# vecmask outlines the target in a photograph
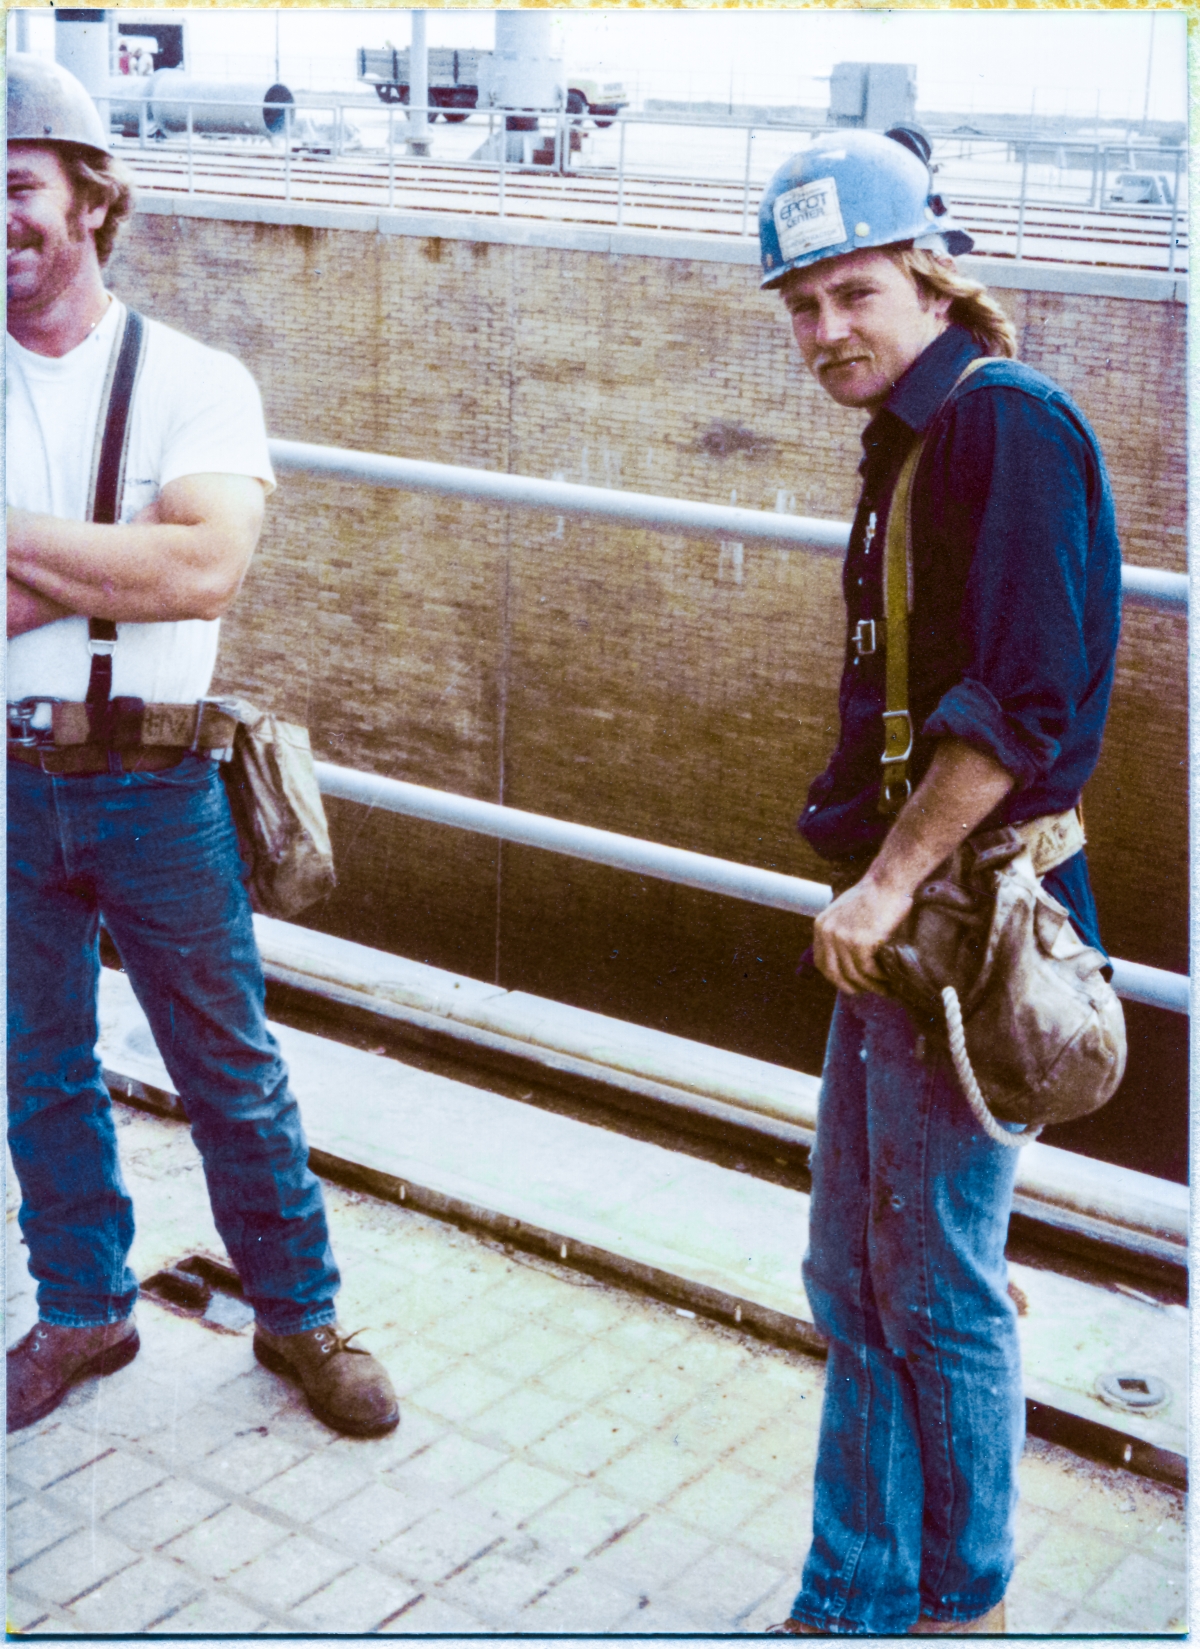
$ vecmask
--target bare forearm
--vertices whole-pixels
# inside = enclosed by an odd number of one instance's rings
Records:
[[[69,610],[107,619],[144,622],[218,618],[235,596],[255,548],[263,517],[264,485],[253,477],[204,474],[174,479],[132,522],[113,525],[74,521],[12,509],[8,513],[8,574],[41,596]]]
[[[924,778],[899,815],[864,880],[877,887],[911,895],[920,885],[1011,791],[1015,780],[993,757],[959,740],[948,739],[940,741]]]
[[[230,581],[224,557],[214,555],[210,533],[203,528],[170,524],[98,525],[30,515],[24,531],[9,534],[8,574],[43,598],[68,610],[105,618],[147,622],[218,616],[236,589],[236,581]]]
[[[7,636],[11,638],[24,634],[71,615],[71,610],[39,594],[28,586],[19,582],[10,575],[7,580]]]

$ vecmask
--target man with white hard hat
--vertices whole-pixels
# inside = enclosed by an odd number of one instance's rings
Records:
[[[7,1352],[7,1430],[20,1430],[53,1411],[76,1382],[117,1371],[137,1354],[132,1205],[122,1180],[111,1108],[96,1055],[100,919],[115,943],[191,1123],[218,1227],[256,1316],[255,1356],[300,1387],[315,1415],[336,1430],[372,1437],[398,1422],[395,1395],[382,1365],[338,1333],[333,1298],[339,1284],[320,1190],[279,1049],[264,1020],[264,986],[240,857],[218,762],[234,724],[206,698],[215,660],[219,616],[235,597],[257,542],[272,475],[257,387],[240,363],[128,309],[104,287],[103,268],[133,198],[86,89],[61,67],[25,53],[7,58],[8,1119],[10,1148],[22,1194],[20,1222],[37,1291],[39,1322]]]
[[[1004,1251],[1017,1154],[977,1122],[947,1058],[891,995],[878,954],[913,910],[914,892],[980,827],[1014,826],[1081,940],[1102,952],[1076,808],[1101,746],[1119,627],[1120,561],[1110,489],[1096,441],[1081,412],[1047,377],[1014,361],[1014,329],[1000,307],[952,261],[972,244],[934,193],[922,134],[825,133],[776,172],[761,202],[762,286],[780,291],[805,365],[837,404],[865,410],[863,484],[842,580],[848,618],[837,749],[812,787],[798,828],[830,865],[836,898],[815,923],[814,962],[838,990],[825,1064],[814,1153],[806,1292],[830,1350],[815,1477],[813,1538],[791,1614],[775,1634],[1003,1633],[1024,1414],[1014,1305],[1008,1296]],[[883,567],[892,542],[901,545],[900,577],[889,582]],[[889,539],[889,510],[898,488],[897,534]]]

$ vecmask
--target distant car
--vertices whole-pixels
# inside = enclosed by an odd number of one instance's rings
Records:
[[[1173,204],[1173,181],[1167,174],[1156,172],[1123,172],[1118,174],[1109,188],[1106,198],[1108,204]]]

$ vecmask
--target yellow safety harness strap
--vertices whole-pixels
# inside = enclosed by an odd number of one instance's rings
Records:
[[[967,364],[927,427],[926,435],[916,443],[903,462],[889,503],[883,574],[883,600],[885,616],[885,676],[884,745],[878,811],[888,816],[898,812],[912,793],[908,767],[913,747],[913,727],[909,704],[909,617],[913,603],[912,492],[915,473],[934,422],[959,386],[976,370],[987,364],[988,357],[979,357]]]

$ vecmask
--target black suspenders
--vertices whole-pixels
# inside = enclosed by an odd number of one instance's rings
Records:
[[[107,387],[107,404],[101,409],[102,426],[94,469],[89,519],[97,523],[114,524],[118,518],[129,438],[131,402],[144,351],[146,327],[142,316],[131,308],[126,311],[124,328]],[[118,633],[115,621],[91,617],[88,621],[91,665],[86,697],[92,736],[97,742],[107,742],[114,648]]]

